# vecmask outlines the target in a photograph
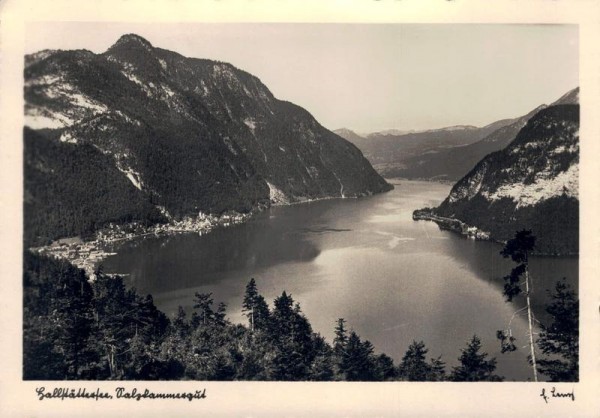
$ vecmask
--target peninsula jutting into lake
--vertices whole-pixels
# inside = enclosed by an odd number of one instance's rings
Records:
[[[442,73],[417,72],[434,53],[443,55],[447,52],[426,39],[463,38],[469,30],[461,25],[440,26],[363,25],[360,37],[352,25],[312,25],[314,37],[344,39],[345,54],[310,42],[306,32],[293,25],[254,25],[257,49],[278,49],[279,41],[259,36],[262,30],[278,32],[297,52],[324,102],[329,103],[329,87],[344,95],[359,89],[365,101],[379,97],[383,106],[359,117],[353,103],[305,108],[277,97],[268,86],[301,98],[312,80],[270,71],[262,59],[239,52],[226,34],[246,34],[247,27],[215,25],[225,55],[231,51],[233,63],[223,61],[227,56],[203,55],[204,43],[172,44],[178,33],[120,34],[107,45],[48,45],[25,56],[24,200],[24,379],[397,381],[578,381],[579,189],[579,88],[571,84],[577,77],[577,54],[572,54],[573,27],[541,27],[535,40],[518,27],[470,28],[487,42],[511,32],[515,43],[498,45],[498,57],[506,57],[505,47],[518,59],[530,47],[540,48],[540,62],[526,61],[531,72],[558,59],[568,60],[552,82],[541,80],[527,92],[513,88],[514,101],[484,109],[465,106],[452,126],[419,128],[424,110],[409,108],[406,101],[371,92],[393,90],[434,116],[439,102],[465,100],[452,86],[439,95],[409,93],[411,83],[433,83]],[[373,58],[363,35],[405,43],[411,57],[384,58],[374,74],[358,71],[356,57]],[[372,120],[399,120],[402,112],[412,116],[414,125],[358,133],[347,127]],[[477,43],[456,42],[457,72],[476,69]],[[523,85],[521,74],[492,72],[485,76],[506,87]],[[471,92],[471,100],[482,100],[501,91]],[[326,52],[349,65],[346,72],[325,57]],[[346,128],[326,126],[346,112]],[[386,42],[381,49],[392,53],[395,49]]]

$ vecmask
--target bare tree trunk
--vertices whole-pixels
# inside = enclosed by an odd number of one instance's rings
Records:
[[[115,376],[114,375],[114,369],[112,359],[112,353],[109,345],[108,347],[107,357],[109,368],[109,372],[111,377]]]
[[[538,380],[537,371],[537,367],[535,354],[535,350],[533,338],[532,314],[531,309],[530,298],[529,285],[529,281],[528,266],[526,266],[525,274],[526,294],[527,307],[528,317],[529,335],[532,364],[534,377],[534,381],[537,382]]]

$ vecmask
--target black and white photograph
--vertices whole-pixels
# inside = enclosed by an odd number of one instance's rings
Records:
[[[51,405],[52,398],[87,397],[105,382],[120,382],[106,390],[106,397],[167,402],[174,397],[200,403],[218,382],[244,382],[250,390],[261,382],[300,382],[308,388],[326,381],[330,390],[343,390],[346,381],[368,389],[383,382],[387,391],[435,381],[435,388],[500,388],[522,382],[536,405],[576,403],[576,385],[582,380],[580,296],[587,281],[597,280],[581,265],[597,248],[581,241],[586,232],[580,202],[586,200],[580,169],[590,138],[580,135],[581,97],[587,97],[582,77],[582,33],[577,23],[250,21],[107,21],[89,19],[26,21],[22,27],[22,72],[21,151],[21,275],[9,280],[19,282],[22,320],[18,376],[35,390],[30,401]]]

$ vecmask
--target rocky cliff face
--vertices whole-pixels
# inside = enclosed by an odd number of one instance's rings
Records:
[[[537,112],[518,133],[515,139],[504,149],[486,156],[463,178],[453,187],[448,198],[432,212],[438,216],[460,220],[489,233],[493,239],[504,241],[511,238],[518,229],[532,229],[538,240],[537,252],[551,254],[578,253],[579,208],[578,185],[579,163],[579,107],[577,103],[578,89],[574,89],[550,106]]]
[[[86,149],[86,159],[101,160],[128,182],[136,201],[142,201],[169,216],[177,217],[200,212],[247,211],[258,205],[330,197],[354,197],[386,191],[392,188],[374,170],[356,147],[324,128],[305,110],[291,103],[276,99],[259,79],[226,63],[184,57],[174,52],[153,47],[147,40],[135,35],[124,35],[102,55],[86,51],[43,51],[25,57],[26,185],[32,186],[27,193],[26,218],[40,220],[29,225],[34,230],[45,216],[41,213],[64,211],[67,217],[86,217],[86,202],[80,207],[57,207],[50,197],[32,193],[41,185],[32,183],[40,174],[56,165],[62,149]],[[69,163],[61,161],[61,175],[48,175],[46,188],[59,192],[61,182],[72,184],[75,180],[65,178]],[[123,200],[118,191],[106,187],[105,204]],[[127,217],[124,209],[119,217],[99,217],[85,220],[94,225]],[[54,152],[45,156],[41,137],[53,142]],[[63,220],[64,227],[53,236],[74,233]],[[99,183],[106,180],[99,171],[94,181]],[[53,200],[70,200],[58,193]],[[72,152],[72,158],[82,158],[82,153]],[[86,161],[72,161],[77,167]]]

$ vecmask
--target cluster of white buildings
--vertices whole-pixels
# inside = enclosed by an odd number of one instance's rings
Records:
[[[61,259],[65,259],[77,267],[85,270],[91,279],[95,277],[94,272],[97,265],[108,256],[116,254],[101,248],[120,241],[125,241],[149,235],[159,236],[174,233],[196,232],[201,235],[219,226],[226,227],[244,222],[252,215],[248,214],[228,214],[218,217],[200,212],[197,217],[186,217],[179,221],[173,220],[166,224],[158,224],[148,228],[136,223],[123,226],[111,224],[106,228],[97,232],[94,240],[85,242],[80,237],[59,239],[48,246],[33,249],[34,251]]]
[[[79,238],[66,238],[55,241],[49,246],[43,247],[36,249],[40,253],[61,259],[66,259],[75,266],[84,270],[92,278],[96,265],[102,260],[108,256],[114,254],[98,248],[98,242],[94,241],[84,242]]]

